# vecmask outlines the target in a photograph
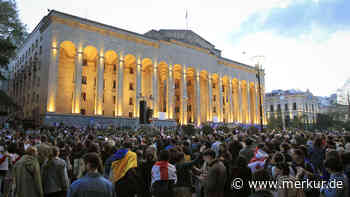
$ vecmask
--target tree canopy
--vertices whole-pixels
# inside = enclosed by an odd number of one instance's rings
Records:
[[[0,66],[5,68],[9,62],[11,57],[13,57],[15,53],[15,50],[21,46],[25,40],[28,34],[26,30],[26,26],[20,21],[16,4],[16,0],[0,0]]]

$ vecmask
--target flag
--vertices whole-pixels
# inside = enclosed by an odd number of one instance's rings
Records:
[[[114,183],[123,178],[128,171],[129,170],[137,167],[137,157],[136,153],[133,152],[126,149],[120,149],[115,155],[117,158],[118,159],[111,164],[112,174],[111,181]]]
[[[152,168],[152,172],[151,170],[152,176],[152,184],[157,181],[159,181],[174,180],[175,184],[177,182],[176,167],[173,165],[165,161],[157,161]]]
[[[254,156],[250,161],[248,165],[252,172],[253,173],[257,170],[263,168],[268,157],[268,154],[262,150],[257,147],[255,151]]]

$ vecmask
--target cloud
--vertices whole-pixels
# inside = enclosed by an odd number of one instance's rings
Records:
[[[144,1],[140,0],[118,1],[102,1],[96,5],[96,1],[86,0],[78,0],[74,1],[66,0],[55,1],[37,0],[35,4],[29,0],[19,0],[18,4],[21,17],[31,31],[47,12],[47,8],[54,9],[139,33],[143,33],[151,29],[186,29],[185,14],[187,8],[189,12],[189,28],[213,44],[222,51],[223,56],[238,61],[251,64],[250,57],[260,54],[265,55],[266,83],[267,90],[298,88],[304,90],[308,88],[317,95],[328,95],[341,86],[347,78],[350,71],[350,67],[347,63],[350,43],[350,0],[249,0],[235,1],[219,0],[215,1],[207,0],[179,0],[174,3],[173,1],[159,0]],[[245,51],[245,56],[241,53]]]
[[[287,6],[288,7],[276,7],[271,9],[258,12],[250,16],[241,26],[242,31],[239,33],[244,34],[248,32],[256,32],[270,30],[276,31],[277,34],[292,37],[299,36],[310,33],[315,27],[320,28],[328,33],[332,33],[339,30],[349,29],[350,25],[350,0],[321,0],[317,1],[303,0],[297,0]]]

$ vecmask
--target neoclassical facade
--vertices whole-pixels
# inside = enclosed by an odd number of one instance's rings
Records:
[[[305,124],[316,124],[317,115],[320,111],[320,103],[318,97],[315,96],[308,90],[305,92],[298,90],[273,90],[273,91],[265,95],[266,99],[264,105],[265,103],[265,110],[267,114],[267,118],[269,119],[272,117],[276,118],[280,115],[284,127],[288,127],[290,122],[297,117],[303,120]]]
[[[31,34],[22,48],[18,51],[17,56],[10,64],[11,73],[10,93],[24,109],[23,118],[36,119],[41,116],[41,121],[48,114],[52,116],[61,114],[83,116],[130,118],[135,120],[139,115],[139,100],[146,100],[149,107],[153,109],[155,119],[176,121],[182,124],[193,123],[197,125],[207,122],[218,122],[252,124],[258,124],[260,119],[257,74],[257,68],[221,57],[221,51],[191,30],[152,30],[144,34],[139,34],[56,11],[52,10],[48,15],[44,17]],[[262,95],[264,95],[264,73],[262,73]]]

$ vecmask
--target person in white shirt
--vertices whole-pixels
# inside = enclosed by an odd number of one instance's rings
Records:
[[[2,187],[5,176],[6,176],[9,169],[9,164],[11,161],[11,159],[9,155],[5,150],[4,146],[0,146],[0,196],[2,196],[1,190],[2,192]]]

